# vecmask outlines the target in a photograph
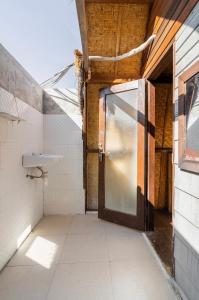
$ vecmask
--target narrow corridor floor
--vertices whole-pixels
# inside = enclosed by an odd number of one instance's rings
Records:
[[[127,228],[99,220],[95,214],[87,214],[89,215],[65,216],[52,216],[44,217],[16,253],[5,268],[0,275],[0,299],[3,300],[161,300],[173,300],[177,299],[173,291],[156,261],[141,233]]]

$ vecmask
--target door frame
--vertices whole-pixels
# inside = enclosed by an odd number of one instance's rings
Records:
[[[172,67],[173,71],[173,78],[172,82],[173,88],[173,94],[174,96],[175,89],[174,85],[175,81],[175,61],[176,63],[175,54],[175,42],[173,42],[167,49],[166,53],[164,55],[158,63],[154,68],[146,79],[149,84],[150,88],[148,90],[148,117],[149,123],[154,123],[154,137],[148,134],[148,155],[147,153],[148,162],[147,169],[148,167],[147,175],[148,197],[148,206],[149,206],[147,215],[146,220],[147,225],[146,226],[146,231],[154,231],[154,214],[155,208],[154,210],[155,196],[155,121],[156,93],[155,86],[151,83],[155,82],[158,77],[167,66],[170,55],[172,55],[173,65]],[[173,158],[172,159],[172,202],[174,205],[174,169]],[[175,146],[173,143],[173,156],[175,151]],[[175,103],[173,95],[173,107]],[[174,108],[173,109],[173,115],[175,115]],[[173,208],[172,210],[172,217],[173,215]],[[152,109],[150,113],[150,108]],[[154,164],[152,163],[154,160]],[[173,141],[173,135],[172,138]],[[153,114],[154,111],[154,116]]]
[[[154,229],[154,206],[153,206],[155,202],[155,88],[153,84],[149,81],[147,79],[146,92],[146,99],[147,103],[146,105],[147,113],[146,111],[147,119],[147,126],[146,141],[147,145],[146,150],[146,179],[145,177],[147,193],[146,210],[145,223],[146,221],[145,227],[145,231],[153,231]]]
[[[99,177],[98,184],[99,182],[98,193],[98,217],[103,219],[129,227],[141,230],[146,230],[148,225],[147,218],[148,213],[151,209],[148,202],[147,197],[147,169],[148,159],[147,155],[148,151],[148,121],[147,110],[148,102],[147,98],[148,94],[148,89],[147,91],[148,84],[145,79],[142,79],[122,84],[112,86],[109,88],[102,89],[100,94],[99,107],[100,112],[99,115],[99,147],[100,151],[99,156],[101,157],[101,161],[99,158]],[[137,175],[137,185],[138,183],[137,192],[137,216],[133,216],[129,214],[119,212],[108,209],[105,208],[105,140],[106,100],[106,96],[110,94],[122,92],[127,91],[133,89],[138,89],[138,107],[139,111],[138,116],[138,135],[137,158],[138,162]]]

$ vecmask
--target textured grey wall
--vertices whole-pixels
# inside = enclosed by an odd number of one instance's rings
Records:
[[[11,56],[7,50],[0,43],[0,86],[12,94],[30,105],[39,111],[42,112],[43,107],[42,106],[43,90],[40,86],[29,74],[16,60],[15,58]]]
[[[182,288],[188,299],[193,300],[198,300],[199,298],[199,255],[185,240],[176,230],[175,232],[174,241],[175,249],[174,253],[175,259],[175,277],[177,282],[181,288]]]
[[[45,91],[44,90],[43,97],[43,113],[46,114],[65,114],[61,108],[62,107],[58,106],[51,96]]]

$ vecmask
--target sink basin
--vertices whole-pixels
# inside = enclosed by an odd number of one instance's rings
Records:
[[[22,164],[24,168],[44,167],[50,166],[51,165],[57,162],[62,159],[63,159],[63,156],[61,155],[43,154],[36,154],[32,153],[34,154],[24,154],[22,158]]]

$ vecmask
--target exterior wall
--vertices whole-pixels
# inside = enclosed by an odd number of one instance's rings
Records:
[[[199,271],[199,175],[180,170],[178,166],[178,122],[176,117],[174,125],[174,147],[175,151],[174,160],[174,173],[175,171],[174,191],[175,195],[174,200],[174,218],[175,240],[175,258],[176,280],[184,292],[190,300],[194,300],[199,299],[199,289],[198,285]],[[179,75],[199,59],[199,5],[198,3],[177,34],[175,40],[175,69],[174,98],[176,110],[175,114],[177,118],[178,84],[178,79]]]
[[[48,93],[53,97],[51,98],[44,96],[44,149],[46,153],[58,154],[64,156],[64,159],[57,164],[49,168],[48,185],[44,187],[44,214],[82,214],[85,210],[85,205],[83,185],[83,153],[82,130],[82,117],[80,111],[80,106],[77,100],[77,96],[73,94],[73,91],[61,90],[55,89],[57,90],[48,90]]]
[[[10,55],[4,47],[0,43],[0,61],[1,65],[0,72],[0,86],[12,94],[30,105],[42,113],[42,101],[43,91],[39,84],[33,79],[15,59],[15,58]]]
[[[3,267],[39,220],[43,214],[43,184],[41,180],[31,180],[26,178],[27,171],[22,166],[22,156],[24,153],[43,152],[43,116],[40,111],[42,107],[42,90],[26,72],[2,46],[0,46],[0,112],[3,108],[3,103],[6,113],[17,104],[18,112],[23,121],[18,122],[5,119],[0,116],[0,270]]]
[[[104,87],[104,84],[88,84],[87,89],[87,145],[87,149],[98,149],[98,138],[99,118],[99,90]],[[90,210],[98,209],[98,153],[88,153],[87,156],[87,209]]]
[[[198,0],[185,1],[179,0],[166,0],[158,1],[160,0],[155,0],[150,14],[147,31],[147,35],[148,37],[152,34],[156,33],[156,37],[151,47],[148,47],[143,53],[143,77],[150,78],[152,79],[151,75],[157,66],[158,64],[161,69],[161,67],[159,64],[166,53],[169,47],[172,46],[175,36],[181,26],[187,18],[194,7],[197,4]]]
[[[176,280],[181,288],[184,292],[189,300],[198,300],[199,298],[198,279],[199,281],[199,267],[198,269],[199,262],[199,258],[198,254],[190,245],[176,230],[175,233],[175,249],[174,253],[175,257],[175,272]]]

